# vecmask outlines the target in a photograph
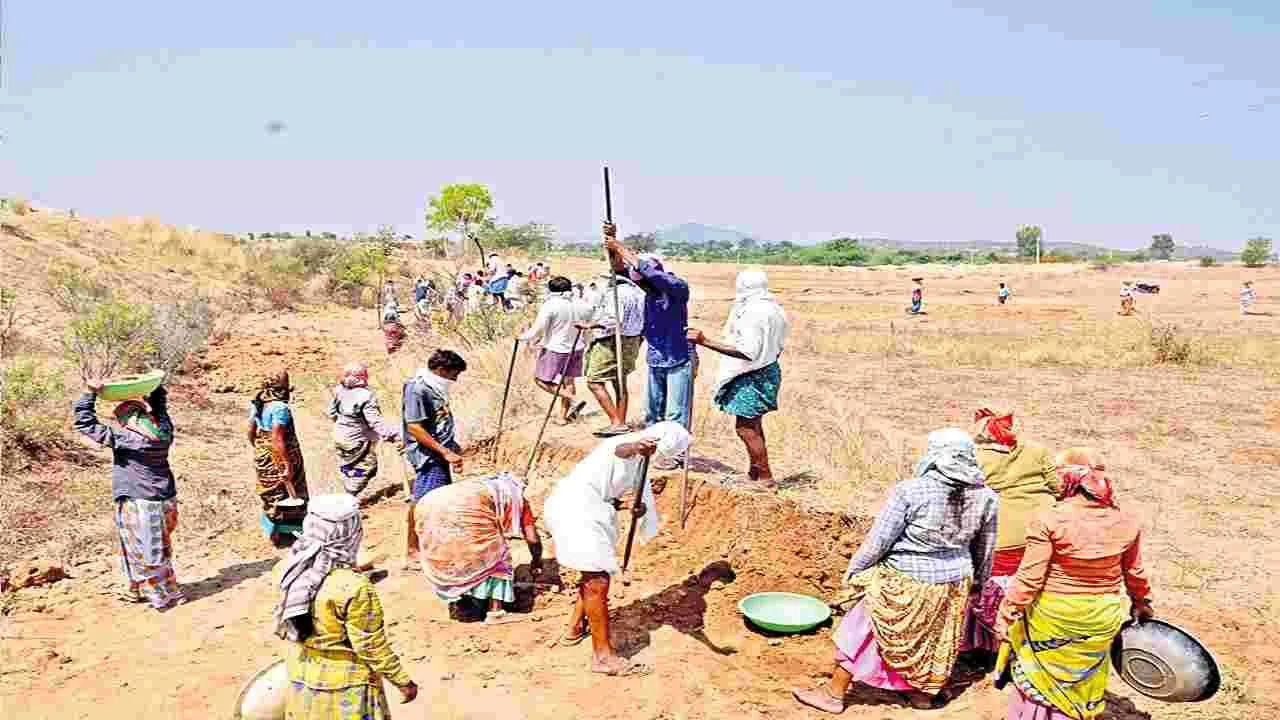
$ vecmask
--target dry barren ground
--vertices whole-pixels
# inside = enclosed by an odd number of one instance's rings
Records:
[[[1103,272],[1072,265],[1035,268],[773,269],[770,274],[795,328],[784,361],[783,410],[767,420],[777,473],[787,479],[779,496],[756,493],[740,481],[745,462],[728,420],[711,409],[706,397],[716,361],[708,356],[695,405],[694,493],[687,529],[677,526],[680,475],[656,477],[665,529],[654,543],[640,548],[630,577],[617,587],[612,603],[626,651],[656,665],[651,677],[622,680],[590,676],[587,648],[549,649],[569,608],[570,598],[552,590],[520,601],[528,620],[498,627],[453,623],[416,574],[395,570],[379,584],[394,644],[424,689],[416,704],[394,708],[397,718],[811,718],[788,697],[791,685],[815,683],[830,669],[830,628],[789,638],[767,637],[744,626],[735,603],[748,593],[779,588],[828,596],[889,483],[907,470],[927,431],[950,423],[966,427],[976,404],[988,399],[1015,407],[1027,438],[1053,448],[1090,443],[1105,452],[1124,507],[1141,517],[1159,614],[1204,638],[1226,670],[1227,684],[1214,700],[1200,705],[1169,705],[1147,700],[1113,679],[1109,719],[1274,717],[1280,642],[1277,613],[1280,392],[1276,389],[1280,323],[1274,316],[1239,317],[1232,296],[1244,274],[1253,276],[1264,300],[1257,310],[1280,312],[1267,297],[1280,290],[1280,271],[1153,265]],[[8,595],[0,626],[0,716],[35,718],[228,718],[240,685],[285,648],[271,635],[269,570],[278,558],[256,531],[251,462],[240,433],[249,380],[264,364],[289,363],[299,386],[299,422],[313,493],[335,487],[322,389],[341,362],[360,355],[372,360],[388,407],[398,383],[441,339],[421,333],[389,363],[368,315],[332,307],[248,318],[235,337],[213,348],[175,388],[176,454],[183,518],[177,540],[177,569],[193,601],[165,615],[114,603],[107,593],[118,577],[109,549],[108,463],[98,450],[37,476],[6,479],[74,489],[97,509],[81,531],[97,555],[78,554],[69,581]],[[468,354],[473,367],[458,388],[457,412],[472,453],[468,474],[491,469],[491,437],[510,345]],[[526,381],[532,358],[522,353],[497,466],[522,469],[544,405]],[[595,413],[573,428],[552,428],[530,483],[536,508],[554,478],[592,447],[586,429],[602,421]],[[675,265],[696,287],[692,324],[717,332],[731,299],[734,266]],[[1197,365],[1152,366],[1148,326],[1172,323],[1197,345]],[[395,553],[403,505],[392,496],[367,507],[366,550]],[[1003,718],[1004,695],[982,682],[930,717]],[[1116,318],[1114,311],[1122,271],[1162,283],[1162,294],[1138,298],[1144,318]],[[883,694],[863,689],[845,715],[864,719],[920,716]],[[903,317],[909,276],[925,275],[927,317]],[[994,307],[994,287],[1002,279],[1016,292],[1012,306]],[[592,264],[567,260],[562,268],[585,278]],[[392,494],[401,477],[393,471],[379,481]]]

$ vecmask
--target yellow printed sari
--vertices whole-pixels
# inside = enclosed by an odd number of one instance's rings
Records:
[[[1125,598],[1118,594],[1096,595],[1074,595],[1042,593],[1028,609],[1024,618],[1008,627],[1009,642],[1012,647],[1011,672],[1013,681],[1027,698],[1042,705],[1051,706],[1078,720],[1089,720],[1100,715],[1105,707],[1104,696],[1109,674],[1109,654],[1112,643],[1127,615]]]

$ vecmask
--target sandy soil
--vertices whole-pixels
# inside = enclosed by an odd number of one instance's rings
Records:
[[[793,637],[770,637],[744,625],[735,603],[750,592],[783,589],[830,597],[886,486],[832,470],[818,429],[838,411],[855,412],[861,427],[905,444],[889,465],[901,468],[929,428],[967,423],[976,402],[991,397],[1014,399],[1027,435],[1054,448],[1088,442],[1106,452],[1125,508],[1141,517],[1160,615],[1188,628],[1209,644],[1226,670],[1227,687],[1208,704],[1170,705],[1147,700],[1113,678],[1108,719],[1273,717],[1280,635],[1277,629],[1277,424],[1280,413],[1275,361],[1255,363],[1252,347],[1274,348],[1280,326],[1272,316],[1240,318],[1231,296],[1245,270],[1145,267],[1140,276],[1164,283],[1164,293],[1139,299],[1142,310],[1243,348],[1240,361],[1201,369],[1089,366],[985,367],[954,363],[926,353],[839,352],[811,337],[786,356],[784,411],[769,421],[777,448],[776,471],[789,479],[781,496],[718,484],[743,470],[744,458],[726,419],[707,410],[708,372],[701,377],[691,511],[686,529],[677,526],[680,475],[654,477],[665,527],[656,542],[638,549],[630,574],[613,589],[613,612],[626,652],[657,667],[649,678],[611,679],[588,674],[588,648],[550,649],[570,610],[570,597],[552,589],[520,600],[526,621],[497,627],[452,622],[417,574],[396,569],[379,583],[393,642],[424,692],[415,704],[393,708],[397,718],[814,718],[790,699],[789,687],[820,682],[830,670],[830,627]],[[115,603],[108,594],[118,579],[114,557],[87,558],[63,583],[11,595],[0,628],[0,716],[29,718],[228,718],[241,684],[285,649],[269,630],[275,597],[267,577],[278,556],[255,531],[250,459],[240,435],[248,379],[265,364],[287,359],[301,380],[300,429],[314,488],[332,481],[319,470],[331,464],[318,384],[349,356],[381,354],[381,338],[366,317],[340,309],[254,317],[233,340],[215,348],[176,394],[205,405],[194,428],[195,411],[175,405],[180,435],[199,438],[185,471],[226,485],[225,497],[179,496],[184,506],[244,516],[230,531],[179,534],[176,569],[192,601],[167,614]],[[778,269],[770,273],[792,318],[810,333],[849,337],[908,332],[922,343],[931,336],[1060,336],[1063,343],[1089,342],[1088,332],[1132,320],[1113,317],[1120,276],[1076,267],[958,269],[929,267],[894,270]],[[551,429],[530,487],[536,509],[551,482],[592,446],[585,428],[601,421],[593,414],[581,426]],[[692,324],[718,330],[732,296],[733,266],[682,266],[696,287]],[[514,417],[499,454],[501,467],[521,466],[537,428],[542,401],[527,389],[511,409]],[[366,551],[396,554],[404,504],[392,496],[366,508]],[[983,681],[931,717],[1003,718],[1005,696]],[[853,695],[847,717],[897,718],[921,717],[886,693],[863,689]],[[925,274],[928,317],[903,319],[908,277]],[[1013,306],[994,308],[994,286],[1010,280],[1016,294]],[[1280,272],[1254,271],[1267,310],[1265,286],[1280,287]],[[484,450],[489,429],[469,427],[466,434]],[[477,450],[467,473],[491,468]],[[400,478],[391,473],[380,484],[393,492]],[[569,260],[567,267],[585,274],[588,264]],[[412,367],[416,345],[401,363]]]

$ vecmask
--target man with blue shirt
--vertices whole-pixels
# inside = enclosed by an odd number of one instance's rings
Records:
[[[402,406],[402,424],[405,458],[416,472],[407,517],[406,552],[406,567],[417,557],[418,545],[413,509],[417,501],[430,491],[451,483],[453,469],[461,471],[463,463],[462,452],[455,438],[455,424],[449,403],[449,388],[467,368],[465,360],[454,351],[438,349],[429,359],[427,367],[422,369],[403,387]]]
[[[676,421],[689,430],[689,415],[697,358],[687,338],[688,303],[690,295],[688,283],[665,269],[660,259],[650,254],[638,254],[628,249],[617,240],[615,225],[607,222],[604,226],[604,243],[616,271],[626,269],[631,279],[645,292],[644,335],[647,346],[648,381],[646,423],[650,425],[667,420]],[[656,469],[670,470],[680,466],[683,461],[665,459],[653,465]]]

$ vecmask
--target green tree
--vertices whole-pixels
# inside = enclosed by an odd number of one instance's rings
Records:
[[[1035,257],[1037,252],[1042,235],[1042,231],[1040,227],[1035,225],[1025,225],[1018,227],[1015,234],[1018,250],[1018,254],[1024,257]]]
[[[1273,243],[1271,239],[1259,236],[1248,240],[1241,254],[1241,260],[1247,267],[1257,267],[1265,265],[1271,260]]]
[[[653,252],[657,250],[659,241],[655,233],[650,232],[648,233],[634,233],[625,237],[623,243],[626,247],[631,248],[639,252]]]
[[[532,222],[516,225],[495,225],[484,232],[482,241],[486,248],[511,248],[522,249],[532,253],[539,253],[544,252],[550,243],[554,233],[550,225]]]
[[[490,192],[484,185],[477,183],[459,183],[443,186],[439,196],[429,196],[426,223],[428,230],[441,234],[458,233],[464,255],[470,243],[471,234],[492,226],[493,221],[489,214],[492,208],[493,202]]]
[[[1165,233],[1153,235],[1150,250],[1152,257],[1159,259],[1167,260],[1171,258],[1176,247],[1172,235]]]

